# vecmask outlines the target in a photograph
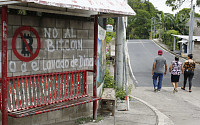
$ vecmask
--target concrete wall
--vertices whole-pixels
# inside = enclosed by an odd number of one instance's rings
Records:
[[[8,15],[8,76],[29,75],[34,74],[38,74],[55,72],[70,71],[84,69],[93,69],[93,56],[94,22],[88,21],[84,18],[74,19],[58,17],[32,16],[12,15]],[[90,104],[86,104],[62,110],[51,112],[33,116],[18,119],[9,117],[9,125],[37,125],[51,123],[55,123],[63,121],[73,120],[84,116],[84,117],[92,115],[92,103],[88,103]],[[36,30],[40,37],[41,47],[38,56],[34,60],[27,62],[18,58],[13,51],[12,42],[14,34],[17,33],[17,29],[24,26],[30,26]],[[24,57],[29,57],[22,54],[23,46],[22,38],[17,34],[16,43],[16,49],[19,54]],[[22,31],[22,34],[28,36],[29,35],[34,40],[32,45],[34,54],[37,49],[37,39],[33,32],[26,31]],[[93,79],[92,73],[88,73],[87,86],[89,95],[92,95],[92,86]],[[52,66],[52,61],[56,61],[59,65]],[[64,60],[65,64],[64,66],[61,66],[60,62]],[[27,38],[27,42],[31,39]],[[1,37],[1,30],[0,31],[0,37]],[[1,20],[1,14],[0,16],[0,22]],[[0,45],[1,50],[1,44]],[[1,29],[1,24],[0,28]]]
[[[92,106],[92,103],[88,103],[90,104],[86,104],[68,108],[61,110],[45,113],[32,116],[28,117],[20,118],[16,118],[8,117],[8,125],[43,125],[56,123],[68,121],[73,120],[75,120],[79,118],[84,117],[91,116],[92,112],[92,110],[90,110]]]
[[[195,42],[194,45],[194,51],[193,52],[194,56],[194,60],[199,63],[200,63],[200,54],[199,56],[200,50],[200,42]]]
[[[45,17],[22,16],[18,15],[9,15],[8,18],[8,72],[8,76],[27,75],[33,74],[44,73],[67,71],[75,70],[80,69],[91,69],[93,66],[93,41],[94,37],[93,28],[93,22],[65,19],[61,19]],[[12,42],[14,34],[18,28],[24,26],[30,26],[35,29],[38,33],[40,38],[41,43],[41,47],[38,55],[33,61],[25,62],[17,57],[16,56],[13,51]],[[22,46],[22,40],[19,34],[16,39],[16,49],[19,54],[24,57],[31,57],[22,54],[23,47]],[[37,43],[36,36],[31,32],[26,31],[22,34],[30,35],[33,39],[33,45],[32,43],[33,50],[33,54],[37,49]],[[53,60],[57,61],[58,65],[54,67],[51,66]],[[63,60],[63,58],[65,62],[64,67],[60,66],[59,62]],[[22,64],[26,65],[25,69]],[[76,60],[78,62],[75,64]],[[33,65],[34,62],[34,67]]]
[[[195,18],[194,21],[194,36],[200,36],[200,27],[198,27],[197,22],[199,22],[200,24],[200,18]]]

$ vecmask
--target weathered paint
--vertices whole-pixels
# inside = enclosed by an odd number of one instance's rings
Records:
[[[54,6],[63,8],[76,9],[87,10],[97,12],[110,13],[114,14],[131,15],[135,15],[135,13],[131,7],[129,6],[125,0],[19,0],[17,1],[26,2],[30,2],[42,5]],[[6,0],[4,1],[8,1],[10,0]],[[8,3],[9,5],[9,2]]]
[[[8,17],[7,12],[7,6],[3,6],[2,9],[2,125],[7,125],[7,119],[8,111],[7,106],[8,102],[7,97],[7,15]]]
[[[97,54],[98,40],[98,16],[95,16],[94,29],[94,64],[93,71],[94,71],[93,75],[94,73],[93,78],[93,97],[95,97],[96,99],[97,95],[97,84],[96,80],[97,76]],[[96,119],[97,117],[97,101],[94,101],[93,104],[93,119]]]

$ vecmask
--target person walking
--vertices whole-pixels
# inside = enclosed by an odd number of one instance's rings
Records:
[[[154,60],[154,61],[152,69],[152,73],[153,77],[152,76],[153,80],[154,90],[156,92],[161,90],[162,86],[163,75],[165,74],[166,75],[167,70],[167,66],[166,59],[162,56],[163,54],[162,50],[158,50],[158,55]],[[158,85],[157,82],[157,78],[158,80]]]
[[[182,62],[179,62],[179,58],[180,57],[176,56],[174,62],[173,60],[169,68],[169,72],[171,72],[171,82],[174,88],[173,93],[178,92],[177,88],[178,86],[180,75],[182,71],[182,75],[184,71],[183,70]]]
[[[184,71],[184,82],[182,87],[180,88],[184,90],[185,90],[186,85],[187,81],[188,78],[189,81],[189,92],[192,92],[191,88],[192,86],[192,81],[194,74],[195,65],[195,61],[191,59],[194,57],[192,56],[194,55],[190,54],[189,53],[188,58],[184,63],[184,67],[183,65]]]

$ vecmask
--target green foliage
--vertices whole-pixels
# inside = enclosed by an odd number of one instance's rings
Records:
[[[141,0],[128,0],[128,2],[129,4],[136,13],[136,16],[130,16],[128,19],[127,36],[128,39],[129,35],[131,39],[148,39],[149,37],[149,32],[151,28],[151,17],[155,16],[157,11],[153,5],[152,3],[146,1],[145,3],[142,3]]]
[[[168,30],[176,30],[180,32],[181,34],[186,35],[188,34],[188,28],[189,27],[185,26],[189,19],[188,16],[187,12],[189,11],[186,9],[182,9],[182,10],[175,15],[175,16],[172,14],[167,13],[157,14],[156,20],[157,18],[156,22],[158,22],[158,24],[162,24],[161,27],[161,29]]]
[[[113,76],[111,76],[109,71],[110,70],[106,69],[104,80],[104,83],[103,88],[115,88],[115,82]],[[116,98],[120,98],[121,100],[125,100],[126,98],[126,88],[125,90],[121,88],[117,88],[116,94]],[[133,86],[131,83],[128,88],[129,95],[131,92],[131,90]]]
[[[121,100],[125,100],[126,98],[126,89],[117,89],[116,96],[116,98],[120,98]],[[128,94],[132,93],[131,92],[131,90],[133,86],[131,83],[128,88]]]
[[[186,13],[185,15],[183,14],[177,13],[172,19],[172,23],[173,29],[179,31],[181,34],[186,35],[190,32],[188,32],[188,26],[187,28],[186,24],[189,20],[189,17],[188,19]]]
[[[172,10],[177,10],[179,8],[181,8],[179,7],[183,5],[182,4],[187,0],[166,0],[166,5],[172,7]],[[196,0],[196,5],[199,6],[200,4],[200,0]]]
[[[164,13],[161,11],[156,10],[153,5],[149,2],[142,3],[141,0],[129,0],[129,4],[134,10],[136,12],[136,16],[132,16],[128,18],[127,37],[128,39],[129,37],[132,39],[148,39],[150,34],[151,24],[151,19],[152,17],[155,21],[155,27],[157,31],[161,31],[172,30],[176,30],[180,32],[180,33],[184,35],[188,35],[189,31],[188,27],[184,25],[189,21],[190,14],[189,16],[190,10],[190,9],[185,8],[183,9],[175,15],[167,13]],[[180,6],[184,0],[167,0],[166,3],[167,4],[173,7],[178,7],[177,3],[179,3]],[[157,32],[156,37],[156,38],[161,37],[162,33],[158,32]],[[200,15],[196,14],[195,13],[195,17],[197,17]]]
[[[169,31],[165,31],[162,36],[162,39],[164,44],[168,45],[169,49],[172,50],[173,50],[173,46],[174,38],[171,34],[179,35],[180,33],[178,31],[172,30],[167,30]],[[178,49],[178,46],[177,47]]]
[[[115,24],[115,22],[113,18],[107,18],[107,24],[111,24],[113,27]]]
[[[200,14],[199,13],[195,13],[195,15],[193,16],[200,18]]]
[[[180,14],[186,17],[186,18],[190,18],[190,14],[191,8],[184,8],[177,13],[178,14]],[[195,17],[200,17],[200,14],[196,13],[195,12]]]
[[[185,0],[166,0],[166,5],[172,7],[172,10],[176,10],[182,5]]]
[[[133,87],[133,84],[129,84],[128,89],[129,94],[131,94],[131,91]]]
[[[197,0],[196,2],[197,6],[200,6],[200,0]]]
[[[107,59],[106,62],[107,65],[111,63],[111,61]],[[106,56],[107,56],[107,55],[106,54]]]
[[[106,42],[108,45],[111,41],[113,37],[114,39],[116,37],[116,33],[114,32],[106,32]]]
[[[191,9],[189,8],[184,8],[177,13],[178,14],[180,14],[186,16],[186,18],[190,18],[190,13]]]
[[[198,20],[197,23],[197,27],[200,27],[200,22]]]
[[[128,26],[127,31],[128,29],[130,34],[131,32],[130,37],[135,39],[137,38],[144,39],[149,37],[149,30],[151,26],[151,19],[150,15],[147,11],[143,10],[139,9],[141,10],[137,10],[137,16],[133,17],[134,19]]]
[[[113,76],[111,76],[109,71],[110,70],[106,69],[104,80],[104,83],[103,88],[115,88],[115,82]]]
[[[116,98],[120,98],[121,100],[125,100],[126,98],[126,90],[118,90],[116,93]]]

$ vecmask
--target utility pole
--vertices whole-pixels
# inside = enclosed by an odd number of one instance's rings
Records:
[[[152,28],[153,18],[151,18],[151,41],[152,39]]]
[[[115,56],[116,56],[115,63],[116,64],[115,67],[115,81],[118,88],[122,88],[122,84],[123,78],[122,80],[123,74],[123,43],[121,42],[124,42],[124,30],[123,25],[124,27],[123,21],[124,23],[123,18],[124,17],[118,17],[117,20],[117,28],[116,39],[117,37],[116,41]]]
[[[155,18],[153,18],[154,20],[154,39],[155,37]]]
[[[188,42],[189,46],[189,54],[192,54],[193,46],[193,22],[194,16],[195,6],[193,6],[193,0],[191,0],[191,6],[190,19],[189,33],[189,44]]]
[[[174,35],[174,41],[173,48],[173,52],[175,52],[176,48],[176,37]]]
[[[116,34],[115,51],[115,69],[114,73],[115,87],[115,96],[116,94],[116,88],[123,89],[123,67],[124,69],[123,63],[124,59],[123,58],[124,54],[123,49],[124,48],[123,43],[125,41],[125,37],[124,34],[126,31],[124,27],[125,27],[124,22],[124,17],[118,17],[117,20],[116,27],[117,25],[116,30]],[[114,125],[116,124],[116,119],[114,114]],[[116,96],[115,98],[115,108],[116,106]]]

